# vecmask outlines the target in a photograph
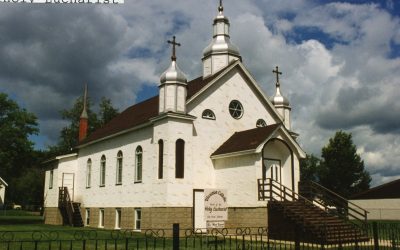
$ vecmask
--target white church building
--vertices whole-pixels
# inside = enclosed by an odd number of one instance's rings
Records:
[[[180,223],[181,228],[206,228],[204,205],[204,191],[210,189],[226,190],[228,216],[225,227],[252,226],[267,226],[267,202],[258,200],[258,179],[273,178],[290,189],[297,191],[299,179],[299,160],[305,157],[305,153],[296,141],[297,134],[292,130],[290,117],[291,107],[288,100],[281,94],[278,68],[276,68],[276,93],[271,97],[265,94],[242,62],[238,48],[231,43],[229,33],[230,24],[221,4],[214,20],[212,42],[203,50],[203,76],[188,81],[185,75],[178,67],[175,52],[176,40],[170,41],[173,47],[171,64],[160,78],[158,95],[128,108],[103,127],[87,136],[87,116],[85,108],[81,116],[80,141],[74,153],[60,156],[48,162],[44,192],[45,222],[49,224],[63,224],[63,218],[59,200],[61,187],[66,187],[71,201],[80,205],[80,212],[84,226],[120,229],[171,228],[172,223]]]

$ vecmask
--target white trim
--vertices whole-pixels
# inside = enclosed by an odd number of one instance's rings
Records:
[[[185,120],[192,121],[196,119],[197,119],[197,117],[190,115],[182,113],[173,112],[169,111],[169,112],[159,114],[159,115],[150,119],[151,123],[154,123],[165,118],[170,118],[181,119]]]
[[[272,138],[276,138],[276,134],[278,131],[282,131],[283,135],[286,137],[286,141],[289,141],[289,144],[293,146],[295,149],[300,158],[305,158],[306,154],[301,148],[296,141],[292,138],[287,130],[283,125],[284,124],[280,124],[266,139],[257,146],[257,148],[253,149],[246,150],[233,152],[222,154],[215,155],[210,157],[213,160],[224,158],[240,156],[250,154],[260,154],[265,144],[266,143]]]
[[[4,181],[4,178],[3,180],[0,176],[0,182],[3,183],[7,188],[8,184]]]
[[[74,157],[78,155],[77,153],[70,153],[72,154],[67,154],[54,157],[56,158],[54,159],[59,160],[71,157]]]
[[[134,231],[141,231],[142,225],[142,209],[140,208],[135,208],[134,211]],[[140,215],[140,217],[138,220],[137,216],[139,211]],[[139,228],[137,228],[137,222],[139,222]]]
[[[220,154],[212,156],[211,157],[212,161],[213,160],[224,158],[240,156],[249,154],[253,154],[260,153],[255,151],[257,150],[253,149],[249,149],[251,150],[246,150],[234,152],[224,154]]]
[[[297,152],[300,158],[305,158],[306,156],[306,154],[299,145],[292,137],[289,133],[289,132],[282,124],[276,128],[273,132],[272,134],[257,147],[255,151],[258,153],[259,153],[262,151],[263,147],[267,141],[274,137],[276,137],[275,135],[278,130],[282,131],[283,135],[287,138],[285,138],[286,140],[284,141],[289,141],[291,145],[293,145]]]

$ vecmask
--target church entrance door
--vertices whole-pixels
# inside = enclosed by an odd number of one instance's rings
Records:
[[[281,161],[277,159],[264,159],[263,162],[263,178],[266,179],[266,178],[270,178],[277,182],[282,184],[281,179]]]
[[[193,195],[193,199],[194,205],[193,203],[194,211],[194,226],[195,230],[205,230],[206,228],[205,213],[204,215],[205,210],[204,197],[204,190],[194,190]]]
[[[276,159],[264,159],[264,168],[263,178],[270,178],[280,183],[281,183],[281,161]]]
[[[62,187],[67,187],[68,189],[69,194],[72,201],[74,200],[74,173],[63,173],[62,176]]]

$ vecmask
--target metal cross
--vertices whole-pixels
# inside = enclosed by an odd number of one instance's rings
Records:
[[[220,13],[221,12],[223,11],[223,7],[222,0],[218,1],[220,2],[219,5],[218,9]]]
[[[170,44],[172,44],[172,54],[171,59],[174,61],[176,61],[176,46],[181,46],[181,44],[176,42],[175,38],[177,37],[173,36],[173,40],[172,41],[168,40],[167,42]]]
[[[282,75],[282,72],[279,72],[278,66],[276,66],[276,70],[271,71],[276,74],[276,82],[278,86],[279,84],[279,75]]]

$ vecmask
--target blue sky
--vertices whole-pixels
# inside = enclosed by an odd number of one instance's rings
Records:
[[[299,142],[307,152],[319,155],[322,148],[338,129],[352,133],[359,152],[372,176],[374,185],[400,177],[400,93],[398,89],[400,74],[400,2],[395,0],[376,1],[258,0],[230,0],[224,2],[225,12],[231,23],[231,40],[240,50],[244,63],[267,94],[272,95],[274,91],[273,69],[277,64],[284,73],[282,77],[282,91],[290,100],[292,107],[293,128],[300,134]],[[182,45],[178,50],[178,63],[190,80],[200,75],[202,51],[211,40],[212,21],[216,14],[218,1],[214,0],[129,0],[123,5],[117,6],[107,5],[11,4],[0,3],[0,91],[6,93],[29,111],[37,114],[40,125],[40,134],[32,138],[39,149],[56,143],[60,129],[67,124],[61,118],[59,111],[70,107],[76,98],[81,95],[84,83],[88,83],[90,97],[96,103],[105,95],[121,110],[156,94],[159,77],[168,65],[171,52],[166,42],[174,34]]]

